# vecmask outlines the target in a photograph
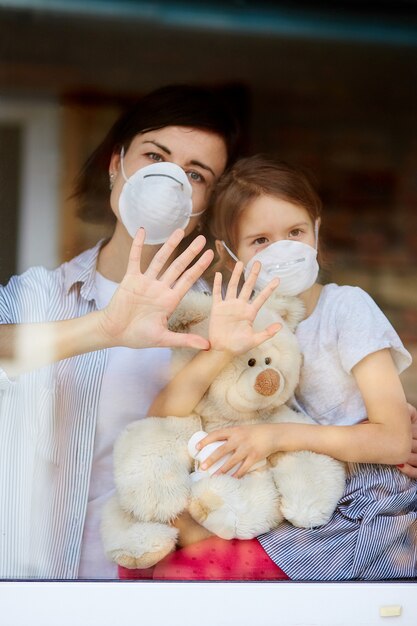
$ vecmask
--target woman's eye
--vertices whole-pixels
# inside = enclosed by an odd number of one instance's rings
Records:
[[[161,162],[164,160],[162,156],[160,154],[152,152],[148,153],[146,153],[146,156],[153,161],[157,162]]]
[[[187,175],[191,180],[193,182],[204,182],[205,180],[203,176],[199,173],[195,171],[190,171],[186,173],[188,174]]]
[[[302,235],[303,231],[300,229],[298,228],[291,231],[290,230],[289,236],[292,237],[300,237]]]

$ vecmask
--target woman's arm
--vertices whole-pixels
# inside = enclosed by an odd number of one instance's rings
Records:
[[[262,331],[256,332],[253,327],[253,323],[259,310],[277,286],[278,281],[274,280],[258,294],[252,302],[250,298],[260,270],[260,265],[256,262],[238,295],[238,287],[244,264],[238,262],[235,267],[229,282],[224,300],[221,293],[222,279],[221,274],[217,273],[214,280],[212,306],[209,327],[210,350],[198,353],[168,384],[160,393],[149,408],[148,414],[161,417],[172,415],[180,417],[189,415],[198,403],[212,382],[235,355],[242,354],[272,337],[282,326],[278,322],[270,325]]]
[[[191,268],[186,269],[204,247],[206,239],[202,236],[197,237],[184,252],[163,271],[164,266],[184,236],[183,230],[175,231],[154,257],[147,270],[143,274],[139,268],[145,235],[143,228],[139,230],[132,244],[126,273],[108,306],[104,309],[74,319],[47,323],[0,325],[0,366],[12,377],[56,361],[95,350],[117,346],[136,348],[159,346],[184,346],[202,349],[209,348],[208,340],[195,335],[170,332],[167,326],[168,319],[184,295],[210,264],[213,253],[207,250]]]
[[[368,415],[368,422],[350,426],[328,426],[292,423],[280,424],[268,424],[220,429],[211,433],[200,442],[199,449],[210,442],[225,440],[224,445],[218,448],[201,467],[205,469],[220,458],[231,452],[233,456],[221,467],[221,473],[228,472],[236,463],[243,462],[235,476],[240,477],[255,463],[275,452],[284,451],[308,450],[328,455],[343,461],[391,464],[403,464],[409,458],[411,445],[411,430],[409,412],[402,387],[389,350],[385,349],[367,356],[353,368],[353,373],[363,397]]]
[[[405,474],[411,478],[417,479],[417,409],[412,405],[408,403],[409,415],[411,423],[412,434],[412,438],[411,451],[406,463],[402,464],[398,466],[401,472]]]

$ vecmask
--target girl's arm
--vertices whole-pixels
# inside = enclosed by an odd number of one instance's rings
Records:
[[[145,231],[140,228],[132,244],[126,273],[108,306],[104,309],[74,319],[45,323],[23,324],[0,324],[0,366],[12,377],[62,359],[105,348],[120,346],[139,348],[155,346],[183,346],[205,349],[209,346],[207,339],[190,334],[175,333],[168,330],[167,323],[169,317],[185,294],[211,263],[213,252],[207,250],[191,268],[185,269],[201,251],[205,244],[205,237],[198,236],[184,252],[163,271],[164,266],[184,236],[184,232],[180,230],[175,231],[154,257],[147,270],[142,274],[140,267],[141,255],[145,237]]]
[[[403,464],[409,458],[411,446],[411,429],[409,412],[402,386],[389,350],[385,349],[369,355],[359,362],[352,371],[363,397],[368,416],[368,422],[350,426],[328,426],[304,424],[267,424],[220,429],[211,433],[200,442],[199,448],[214,441],[226,441],[207,460],[202,466],[204,470],[220,458],[231,452],[232,456],[218,472],[225,473],[241,461],[242,465],[235,475],[240,478],[253,464],[275,452],[305,450],[326,454],[342,461],[390,464]]]
[[[213,286],[212,310],[210,315],[209,334],[210,350],[197,353],[195,357],[176,375],[160,393],[149,408],[148,415],[164,416],[173,415],[180,417],[189,415],[201,399],[211,383],[235,355],[242,354],[272,337],[281,327],[280,323],[272,324],[262,331],[254,332],[253,323],[259,310],[278,285],[278,279],[274,280],[258,294],[252,302],[250,298],[261,267],[259,263],[255,263],[238,296],[238,287],[244,264],[237,262],[229,282],[224,299],[221,292],[222,278],[220,273],[216,273]]]

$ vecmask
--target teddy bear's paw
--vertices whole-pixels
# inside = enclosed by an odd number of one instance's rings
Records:
[[[146,522],[139,522],[124,512],[118,504],[117,498],[111,498],[105,506],[101,528],[101,534],[104,548],[108,558],[119,565],[129,568],[145,568],[153,565],[175,549],[178,533],[177,529],[165,524]]]
[[[122,551],[114,553],[112,559],[115,562],[119,565],[128,569],[145,569],[153,566],[174,550],[174,548],[170,549],[165,548],[158,551],[145,553],[138,557],[129,554]]]
[[[265,472],[249,474],[240,479],[229,476],[214,476],[198,481],[192,485],[192,496],[189,508],[191,516],[206,528],[220,537],[226,539],[238,538],[243,539],[249,539],[269,530],[282,521],[282,517],[278,504],[278,496],[271,476]]]
[[[309,528],[320,526],[328,522],[335,510],[338,502],[343,493],[345,485],[345,471],[344,464],[326,456],[304,451],[284,455],[273,471],[276,482],[281,495],[281,510],[284,517],[295,526]]]
[[[294,526],[302,528],[312,528],[321,526],[328,522],[332,514],[334,509],[328,510],[323,510],[319,508],[319,503],[315,502],[308,505],[305,502],[296,506],[293,501],[288,504],[283,500],[281,508],[282,513],[285,519],[289,521]],[[301,511],[300,507],[306,507]]]

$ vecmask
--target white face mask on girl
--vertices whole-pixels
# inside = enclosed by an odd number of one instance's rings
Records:
[[[273,279],[278,277],[280,282],[276,292],[282,295],[293,296],[298,295],[308,289],[316,282],[319,270],[317,259],[317,248],[301,242],[292,240],[280,240],[271,244],[252,257],[244,269],[244,275],[246,280],[255,261],[259,261],[262,267],[256,283],[257,289],[262,289]],[[221,242],[233,259],[238,260],[224,242]],[[317,247],[318,223],[315,226],[316,242]]]
[[[141,226],[146,230],[146,244],[157,244],[164,243],[177,228],[185,229],[190,221],[191,215],[200,216],[204,211],[192,215],[192,188],[187,176],[182,168],[172,162],[165,162],[155,163],[137,170],[132,176],[126,177],[123,160],[124,156],[123,148],[120,155],[121,165],[121,170],[125,183],[122,189],[119,200],[119,208],[120,218],[132,239]]]

